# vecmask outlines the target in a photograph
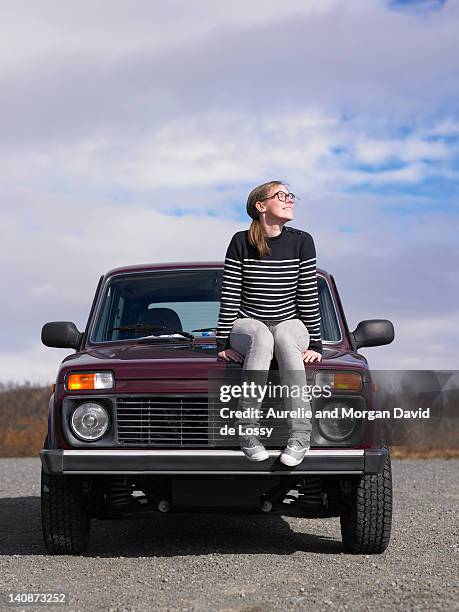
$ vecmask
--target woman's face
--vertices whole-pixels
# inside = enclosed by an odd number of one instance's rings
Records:
[[[283,202],[279,200],[278,196],[273,194],[281,192],[288,194],[289,190],[287,186],[283,185],[271,186],[269,195],[269,199],[265,199],[263,202],[259,202],[257,207],[265,216],[266,221],[287,221],[293,219],[294,215],[294,204],[290,198]]]

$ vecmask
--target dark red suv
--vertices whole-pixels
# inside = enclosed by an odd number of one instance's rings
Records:
[[[341,411],[337,418],[316,417],[327,408],[352,408],[357,413],[377,407],[377,395],[366,358],[357,352],[360,347],[388,344],[395,338],[392,322],[379,319],[361,321],[353,332],[349,331],[333,276],[318,268],[318,285],[321,314],[321,335],[324,349],[321,362],[304,363],[308,385],[328,383],[331,395],[312,400],[313,422],[311,448],[300,464],[290,469],[279,462],[279,455],[286,441],[280,422],[273,429],[273,436],[264,441],[270,459],[259,463],[249,462],[240,449],[237,436],[221,435],[223,424],[213,390],[222,382],[235,379],[242,370],[241,365],[218,358],[215,337],[223,272],[223,262],[187,262],[124,267],[111,270],[100,278],[84,333],[71,322],[48,322],[42,328],[42,341],[46,346],[75,349],[61,364],[49,405],[48,434],[40,454],[42,463],[41,502],[44,542],[50,554],[80,554],[88,547],[91,518],[127,517],[154,510],[164,512],[216,510],[229,512],[241,510],[300,515],[306,517],[340,517],[344,550],[353,553],[381,553],[388,545],[391,527],[392,493],[390,459],[380,421],[346,416]],[[275,375],[278,368],[274,357],[269,374]]]

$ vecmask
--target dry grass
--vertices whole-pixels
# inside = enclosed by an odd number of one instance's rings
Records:
[[[37,456],[39,452],[43,447],[43,443],[46,435],[47,425],[47,420],[42,420],[29,417],[24,417],[18,420],[17,427],[13,428],[4,428],[0,426],[0,440],[1,438],[0,453],[0,457],[24,457]]]
[[[29,384],[19,385],[10,383],[6,385],[0,383],[0,457],[22,457],[37,456],[41,448],[42,450],[47,428],[48,401],[52,393],[50,386],[44,387],[35,387]]]

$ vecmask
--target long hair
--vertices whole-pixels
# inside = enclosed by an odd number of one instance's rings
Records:
[[[253,219],[248,232],[248,237],[249,243],[255,247],[258,253],[259,258],[270,254],[270,249],[264,236],[259,218],[259,211],[255,206],[256,202],[264,198],[268,197],[271,189],[274,186],[284,185],[285,183],[281,181],[270,181],[254,188],[250,193],[247,200],[247,214]]]

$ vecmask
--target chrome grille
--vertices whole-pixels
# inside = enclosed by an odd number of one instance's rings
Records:
[[[181,396],[167,395],[168,396],[126,397],[116,397],[116,408],[118,439],[119,445],[164,446],[209,446],[209,431],[208,400],[207,396],[199,396],[185,395]]]

